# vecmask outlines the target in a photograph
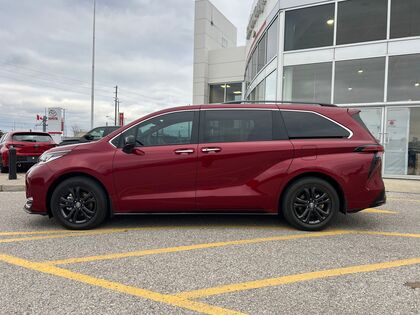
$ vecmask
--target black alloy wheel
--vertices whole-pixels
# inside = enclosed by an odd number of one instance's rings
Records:
[[[301,188],[295,196],[294,200],[293,209],[295,216],[304,223],[309,224],[317,224],[322,222],[328,218],[331,212],[331,207],[332,203],[331,198],[327,191],[316,185]]]
[[[66,180],[59,184],[53,193],[51,200],[51,209],[53,216],[57,218],[60,223],[67,228],[72,229],[90,229],[95,227],[102,223],[106,217],[108,208],[106,195],[100,185],[91,179],[83,177],[75,177]]]
[[[339,198],[335,189],[326,181],[319,178],[311,177],[299,179],[291,185],[287,190],[284,197],[281,210],[286,220],[292,225],[300,229],[312,231],[324,229],[328,225],[339,210]]]

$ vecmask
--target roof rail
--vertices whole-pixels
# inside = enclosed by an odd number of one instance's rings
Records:
[[[267,104],[273,104],[271,103],[280,104],[290,104],[309,105],[316,105],[328,107],[337,107],[337,105],[325,103],[307,102],[287,101],[272,101],[268,100],[260,101],[244,100],[240,100],[238,101],[232,101],[221,103],[224,104],[260,104],[258,103]]]

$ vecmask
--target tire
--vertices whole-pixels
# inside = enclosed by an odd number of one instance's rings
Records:
[[[85,177],[74,177],[64,181],[57,186],[53,192],[50,204],[52,215],[66,228],[74,230],[83,230],[92,229],[98,226],[105,221],[108,211],[108,202],[107,195],[99,184],[93,180]]]
[[[339,211],[340,205],[340,201],[337,192],[331,184],[324,180],[316,177],[307,177],[298,180],[290,185],[287,189],[281,204],[282,206],[281,210],[287,222],[298,229],[308,231],[317,231],[325,229],[332,221]]]

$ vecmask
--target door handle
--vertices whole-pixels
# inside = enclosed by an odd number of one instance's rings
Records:
[[[214,147],[210,148],[203,148],[200,150],[204,153],[216,153],[221,151],[222,149],[217,147]]]
[[[194,153],[194,150],[192,149],[177,149],[179,150],[175,150],[175,154],[181,155],[182,154],[190,154]]]

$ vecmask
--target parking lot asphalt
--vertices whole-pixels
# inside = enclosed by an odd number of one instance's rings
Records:
[[[294,230],[275,216],[239,215],[150,215],[115,217],[98,229],[80,232],[64,230],[55,220],[23,213],[22,206],[25,200],[23,192],[0,192],[0,309],[2,314],[272,314],[420,314],[420,281],[420,194],[389,193],[387,205],[350,215],[339,215],[333,226],[322,232],[305,232]]]

